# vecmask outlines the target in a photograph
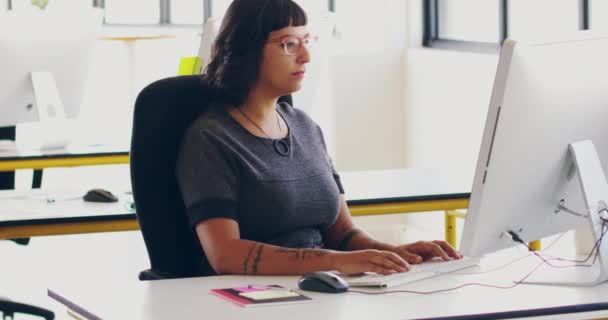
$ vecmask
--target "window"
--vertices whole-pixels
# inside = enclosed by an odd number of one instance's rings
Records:
[[[424,0],[424,28],[423,45],[429,47],[445,48],[471,51],[496,52],[500,43],[504,40],[506,32],[506,0],[462,0],[458,1],[440,0]]]
[[[423,45],[429,47],[441,47],[475,51],[495,48],[491,51],[496,52],[499,44],[508,37],[515,38],[539,38],[556,35],[583,29],[587,29],[592,21],[594,27],[608,29],[608,23],[602,21],[601,12],[608,12],[608,2],[601,0],[463,0],[458,1],[442,0],[424,0],[424,28]]]
[[[438,28],[437,32],[440,39],[446,39],[466,41],[485,42],[499,42],[499,0],[461,0],[457,1],[439,0],[437,9],[438,11]]]
[[[329,3],[332,3],[336,0],[326,0],[328,1],[320,0],[293,0],[297,3],[305,10],[308,12],[314,12],[327,11],[330,5]],[[232,1],[233,0],[212,0],[212,16],[216,18],[221,18],[224,14]]]
[[[170,15],[170,22],[174,24],[180,24],[191,25],[202,24],[204,20],[204,2],[201,0],[170,0],[170,7],[169,11]]]
[[[210,4],[212,0],[159,0],[155,1],[149,0],[92,0],[95,6],[105,8],[105,24],[132,25],[201,25],[205,21],[207,8]]]
[[[44,1],[21,0],[8,0],[4,1],[0,0],[0,6],[5,6],[0,8],[0,12],[7,10],[24,11],[40,11],[38,7],[40,4],[45,8],[53,8],[53,10],[75,9],[78,10],[84,8],[89,8],[92,6],[91,2],[79,0],[62,0],[58,1],[48,0],[45,5]]]
[[[509,32],[509,36],[515,39],[522,38],[536,38],[562,34],[566,32],[572,33],[579,29],[579,16],[578,12],[579,0],[508,0],[509,10]]]
[[[210,15],[220,19],[228,8],[232,0],[92,0],[88,2],[81,0],[60,0],[58,1],[50,1],[50,5],[54,6],[60,4],[69,6],[86,4],[105,9],[105,24],[128,25],[202,25]],[[330,8],[335,8],[335,0],[295,0],[308,12],[317,12],[326,11]],[[7,9],[12,10],[32,10],[30,1],[12,0],[7,0]]]
[[[105,23],[110,24],[158,24],[160,21],[160,6],[158,2],[147,0],[131,0],[127,1],[123,0],[105,0],[104,6],[105,10]]]

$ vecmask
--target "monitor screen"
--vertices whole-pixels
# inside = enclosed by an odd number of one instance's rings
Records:
[[[587,224],[591,233],[591,225],[586,216],[589,212],[584,198],[570,145],[580,141],[589,141],[594,145],[601,168],[596,175],[600,182],[602,172],[608,172],[608,41],[608,37],[586,32],[580,32],[567,39],[534,43],[526,43],[507,40],[502,49],[476,170],[460,251],[469,256],[478,256],[516,245],[504,232],[514,231],[526,242],[536,240]],[[563,210],[562,206],[579,215]]]
[[[0,127],[13,126],[20,123],[40,120],[35,99],[35,93],[31,74],[36,72],[46,74],[45,79],[52,78],[64,112],[68,117],[74,117],[78,115],[86,82],[93,46],[100,26],[102,17],[97,10],[90,10],[90,14],[66,14],[43,12],[12,12],[2,13],[0,24],[0,83]],[[42,81],[43,92],[52,94],[54,89],[46,81]],[[51,108],[50,112],[57,111]]]

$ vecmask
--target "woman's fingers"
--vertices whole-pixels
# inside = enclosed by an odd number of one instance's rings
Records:
[[[429,246],[435,257],[439,257],[445,261],[451,260],[450,256],[443,250],[441,246],[432,242],[427,242],[426,244]]]
[[[434,258],[434,257],[438,257],[446,261],[450,259],[449,255],[443,250],[441,246],[433,242],[421,241],[404,247],[407,252],[414,252],[422,256],[426,260]]]
[[[390,252],[382,252],[371,259],[371,263],[396,272],[404,272],[409,270],[406,262],[399,257],[395,255]]]
[[[375,264],[370,262],[370,263],[367,264],[366,268],[367,272],[373,272],[378,274],[387,275],[393,274],[397,272],[398,271],[392,270],[394,269],[387,268],[383,266]]]
[[[411,269],[411,264],[417,264],[421,263],[425,260],[438,257],[446,261],[449,260],[463,258],[451,245],[444,241],[437,240],[433,241],[422,241],[397,248],[394,253],[390,251],[368,250],[359,252],[359,266],[355,268],[363,272],[374,272],[380,274],[387,275],[399,272],[405,272]]]
[[[401,250],[399,250],[399,256],[401,257],[409,263],[412,264],[418,264],[422,263],[424,259],[419,255],[406,251],[408,250],[403,249]]]
[[[462,255],[454,248],[448,243],[446,241],[440,240],[436,240],[432,242],[440,246],[443,250],[443,251],[447,253],[450,257],[458,259],[462,258]]]
[[[408,261],[394,252],[386,251],[381,251],[382,254],[388,259],[392,261],[398,265],[405,268],[409,270],[410,268],[409,261]]]

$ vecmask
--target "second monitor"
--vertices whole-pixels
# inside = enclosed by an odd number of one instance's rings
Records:
[[[12,12],[4,13],[0,22],[0,85],[0,127],[11,126],[26,122],[44,121],[78,116],[84,92],[94,44],[101,22],[102,13],[92,9],[88,12],[71,17],[54,12]],[[45,132],[40,135],[48,141],[57,132]]]

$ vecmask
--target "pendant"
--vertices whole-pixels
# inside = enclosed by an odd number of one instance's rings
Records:
[[[285,140],[281,139],[280,140],[276,140],[273,142],[274,148],[277,152],[278,153],[283,156],[288,156],[289,154],[290,149],[289,145]]]

